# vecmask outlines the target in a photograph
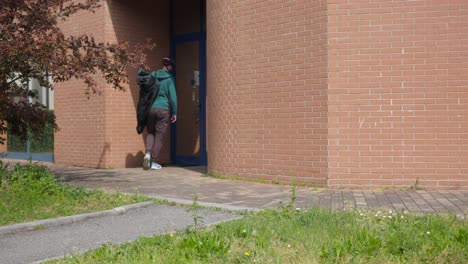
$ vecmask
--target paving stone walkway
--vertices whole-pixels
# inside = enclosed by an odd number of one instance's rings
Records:
[[[159,171],[146,171],[139,168],[113,169],[95,169],[65,166],[50,164],[51,171],[73,185],[91,188],[101,188],[106,190],[130,193],[137,193],[153,197],[191,203],[196,195],[199,202],[227,207],[240,208],[272,208],[287,204],[291,201],[291,186],[259,183],[254,182],[223,180],[205,176],[205,167],[165,167]],[[337,210],[345,208],[370,209],[403,210],[418,214],[429,213],[444,213],[455,214],[461,217],[466,217],[468,210],[468,191],[457,190],[449,191],[403,190],[335,190],[304,187],[296,187],[296,207],[304,208],[309,207],[319,207]]]

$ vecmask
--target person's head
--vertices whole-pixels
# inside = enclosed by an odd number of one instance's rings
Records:
[[[167,71],[172,72],[175,68],[175,63],[171,58],[167,57],[166,57],[162,59],[162,63],[164,67]]]

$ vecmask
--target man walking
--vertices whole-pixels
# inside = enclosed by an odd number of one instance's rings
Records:
[[[153,72],[150,74],[159,81],[159,90],[148,114],[146,125],[147,130],[146,147],[146,152],[143,163],[143,168],[156,170],[161,169],[161,165],[156,162],[161,150],[167,129],[166,129],[169,122],[174,123],[177,119],[177,98],[174,78],[171,73],[175,69],[175,64],[173,60],[167,57],[162,59],[163,68]]]

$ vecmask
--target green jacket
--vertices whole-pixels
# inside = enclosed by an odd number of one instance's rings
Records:
[[[162,109],[169,110],[169,100],[171,107],[171,115],[177,115],[177,98],[174,79],[171,73],[163,70],[158,70],[151,73],[151,75],[158,79],[160,83],[159,91],[157,96],[155,100],[152,105],[152,108]]]

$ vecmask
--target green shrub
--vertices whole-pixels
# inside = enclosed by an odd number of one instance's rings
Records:
[[[30,153],[52,153],[54,148],[54,125],[50,123],[46,123],[44,130],[40,133],[31,133],[29,138],[30,146]],[[27,142],[22,140],[12,133],[9,125],[7,136],[8,152],[27,152]],[[54,110],[49,110],[48,115],[50,116],[54,114]],[[53,118],[49,117],[48,120],[53,120]]]
[[[8,124],[7,137],[7,148],[9,152],[26,152],[27,150],[27,142],[22,140],[11,132],[10,124],[9,126]]]

